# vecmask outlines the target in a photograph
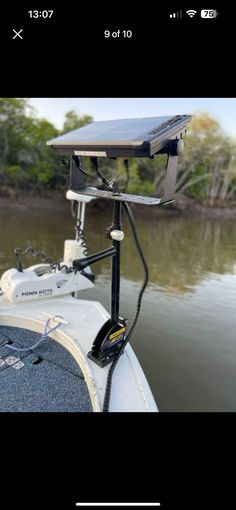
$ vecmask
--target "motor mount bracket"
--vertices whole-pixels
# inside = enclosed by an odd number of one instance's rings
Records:
[[[99,331],[93,343],[91,350],[87,353],[88,358],[92,360],[102,368],[109,364],[122,348],[125,338],[127,320],[119,317],[119,321],[113,322],[109,319],[105,322]]]

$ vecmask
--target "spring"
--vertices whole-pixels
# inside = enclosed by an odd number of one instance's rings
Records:
[[[60,262],[53,262],[50,266],[52,270],[54,270],[58,269],[60,271],[65,268],[66,269],[66,273],[70,273],[74,271],[74,268],[71,266],[69,269],[68,266],[65,264],[61,265]]]
[[[87,256],[88,254],[88,248],[86,240],[86,238],[84,235],[84,231],[81,227],[82,222],[81,221],[78,217],[77,220],[76,224],[75,229],[78,235],[81,242],[81,246],[84,250],[83,249],[84,256]]]
[[[26,255],[24,254],[29,254],[33,257],[40,257],[43,262],[48,263],[53,263],[53,259],[45,254],[41,251],[37,252],[31,247],[29,247],[23,250],[24,249],[17,247],[19,248],[15,248],[14,252],[17,258],[18,256],[19,258],[19,254]]]
[[[52,257],[46,255],[44,252],[40,251],[36,252],[31,246],[25,249],[19,248],[15,248],[14,252],[16,256],[17,260],[17,267],[18,271],[23,272],[23,267],[20,258],[20,254],[23,255],[28,254],[32,256],[33,257],[40,257],[43,262],[51,264],[50,265],[50,269],[55,270],[58,268],[60,271],[64,268],[66,269],[66,273],[70,273],[74,270],[73,267],[68,268],[68,266],[64,264],[62,266],[59,261],[54,261]]]
[[[14,249],[14,252],[16,256],[17,265],[17,269],[19,272],[23,272],[23,267],[20,258],[20,254],[22,255],[29,254],[33,257],[40,257],[43,262],[48,263],[52,263],[53,261],[53,259],[44,254],[42,251],[37,252],[31,247],[24,249],[18,247]]]

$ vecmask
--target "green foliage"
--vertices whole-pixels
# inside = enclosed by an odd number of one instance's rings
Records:
[[[0,186],[17,189],[21,188],[41,190],[46,188],[51,189],[66,188],[68,177],[68,169],[61,165],[61,157],[55,154],[45,143],[61,133],[52,124],[45,119],[40,119],[35,116],[34,111],[28,104],[27,99],[17,98],[0,98]],[[235,198],[236,192],[236,144],[223,133],[218,122],[207,114],[194,115],[185,138],[185,151],[183,157],[179,160],[177,183],[177,193],[186,195],[202,200],[207,200],[211,205],[216,200],[226,201]],[[158,195],[163,185],[166,165],[166,155],[161,155],[153,159],[132,158],[129,162],[129,179],[123,159],[101,159],[101,169],[106,177],[116,182],[121,190],[125,190],[131,193],[149,195]],[[78,116],[74,111],[70,111],[66,114],[62,132],[74,130],[93,121],[90,115]],[[92,175],[91,183],[100,184],[88,158],[82,158],[83,167]]]
[[[10,98],[0,98],[0,184],[16,188],[32,188],[55,187],[61,181],[60,170],[60,158],[51,151],[46,145],[46,141],[58,135],[59,131],[50,123],[47,120],[34,117],[32,109],[29,109],[26,99]]]
[[[65,117],[65,121],[63,127],[63,132],[66,132],[77,129],[83,126],[92,122],[93,120],[92,116],[86,115],[79,117],[73,110],[66,113]]]
[[[23,173],[20,165],[7,165],[5,168],[5,180],[8,185],[14,188],[18,188],[23,180],[24,176],[24,173]]]
[[[127,187],[127,192],[133,194],[147,195],[153,195],[154,193],[154,188],[153,183],[149,182],[151,181],[145,180],[141,181],[137,179],[135,182],[129,184],[128,189]]]
[[[224,134],[218,122],[207,114],[200,114],[194,116],[189,129],[185,141],[185,150],[184,155],[179,165],[177,185],[177,191],[188,196],[208,200],[211,205],[216,200],[226,201],[234,196],[234,184],[236,176],[236,143]]]

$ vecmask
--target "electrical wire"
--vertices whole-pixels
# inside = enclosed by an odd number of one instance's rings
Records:
[[[88,248],[86,238],[84,234],[84,230],[81,228],[82,222],[78,217],[77,219],[75,229],[79,237],[80,243],[81,248],[83,248],[83,252],[84,256],[87,256],[88,254]]]
[[[17,270],[21,272],[23,272],[23,267],[20,258],[20,254],[22,255],[29,254],[33,257],[40,257],[43,262],[48,263],[52,263],[53,261],[52,257],[47,256],[46,254],[41,251],[37,252],[31,247],[24,249],[18,247],[14,249],[14,252],[16,256],[17,262]]]
[[[28,254],[33,257],[40,257],[43,262],[51,264],[50,265],[50,269],[54,270],[56,269],[60,270],[65,269],[67,274],[74,271],[73,267],[69,267],[65,264],[61,265],[59,261],[53,261],[53,258],[47,255],[43,252],[41,251],[37,252],[31,247],[24,249],[18,247],[14,249],[14,252],[16,256],[17,262],[17,269],[19,272],[23,272],[23,267],[20,258],[20,254],[23,255]]]
[[[130,175],[129,164],[128,159],[125,159],[124,162],[125,167],[126,171],[126,176],[125,191],[127,190],[129,183],[130,179]]]
[[[74,162],[77,167],[84,175],[88,177],[93,178],[93,175],[92,175],[87,172],[82,168],[80,158],[77,156],[72,156]],[[92,157],[91,159],[93,159]]]
[[[66,273],[70,273],[74,271],[74,269],[72,265],[69,269],[68,266],[66,264],[62,264],[61,266],[60,262],[53,262],[50,266],[51,269],[54,270],[58,269],[60,272],[62,269],[66,269]]]

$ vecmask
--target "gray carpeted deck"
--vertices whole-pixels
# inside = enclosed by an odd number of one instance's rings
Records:
[[[79,366],[69,352],[51,338],[44,341],[33,351],[23,352],[13,351],[6,347],[7,342],[11,341],[16,347],[30,347],[41,338],[40,334],[19,328],[0,326],[0,412],[91,412],[92,408],[88,390]],[[13,356],[23,361],[23,366],[18,365],[14,358],[12,365],[7,364],[8,358]]]

